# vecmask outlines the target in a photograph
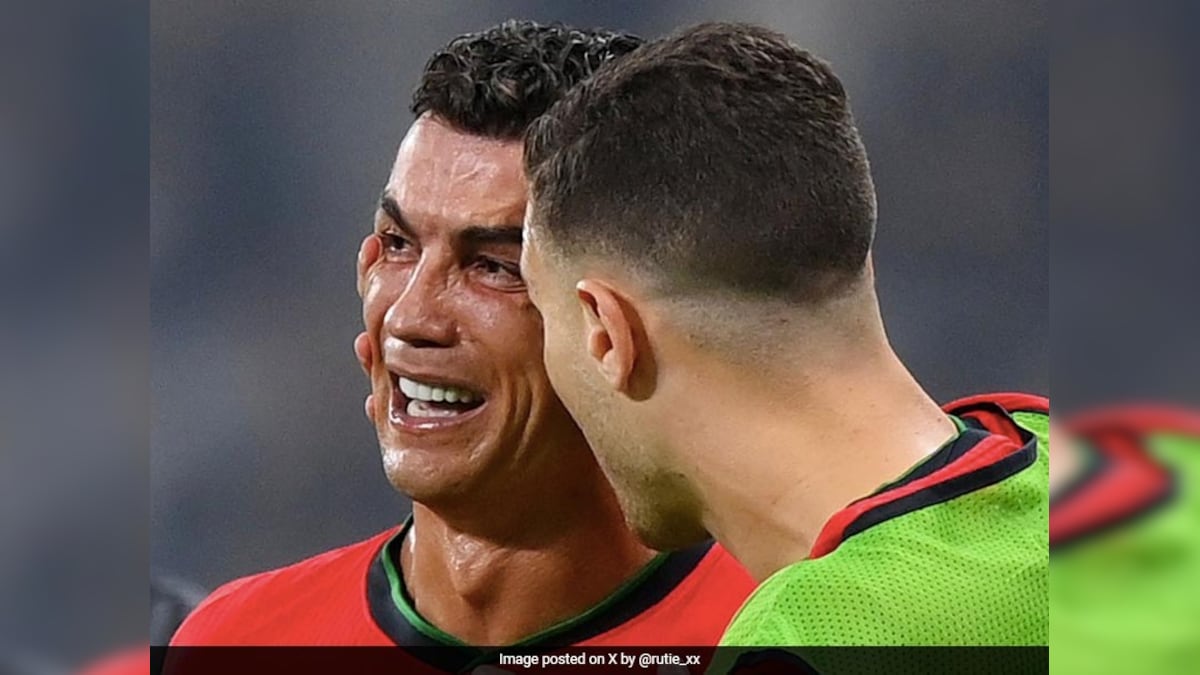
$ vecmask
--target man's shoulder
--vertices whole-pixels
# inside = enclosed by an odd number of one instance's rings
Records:
[[[829,564],[833,557],[799,562],[779,570],[765,581],[754,591],[731,623],[722,640],[722,645],[743,646],[796,645],[893,644],[891,635],[876,635],[881,627],[888,627],[889,621],[880,621],[880,614],[893,600],[887,586],[878,586],[859,576],[838,574],[839,568]]]
[[[1048,553],[1043,526],[1040,546],[1035,535],[1010,537],[1003,532],[981,537],[966,533],[927,508],[914,514],[929,521],[916,529],[894,519],[856,534],[827,556],[795,563],[778,571],[758,587],[732,622],[721,643],[738,646],[795,645],[829,646],[852,645],[986,645],[1043,644],[1047,636]],[[936,534],[943,530],[956,532],[956,536],[944,540]]]
[[[394,527],[364,540],[324,552],[283,567],[250,575],[225,583],[208,596],[186,619],[172,641],[172,645],[209,644],[238,644],[253,635],[258,627],[273,623],[272,618],[320,607],[323,612],[337,611],[340,604],[360,604],[362,600],[356,590],[365,590],[368,567],[382,546],[394,535],[398,528]]]
[[[709,643],[717,638],[730,619],[755,588],[755,582],[743,566],[720,543],[713,543],[699,562],[685,574],[667,584],[671,587],[665,599],[656,605],[656,609],[673,622],[678,623],[678,616],[686,616],[716,627],[717,633],[705,636]]]
[[[776,573],[758,588],[732,622],[722,640],[722,645],[739,646],[804,645],[809,646],[983,644],[1007,644],[1012,629],[1005,626],[969,635],[958,629],[972,615],[983,623],[1005,620],[991,616],[994,609],[986,601],[966,614],[960,609],[962,596],[953,597],[961,589],[948,589],[937,583],[927,590],[914,575],[897,578],[894,572],[895,561],[888,563],[881,559],[849,567],[830,557],[797,563]]]

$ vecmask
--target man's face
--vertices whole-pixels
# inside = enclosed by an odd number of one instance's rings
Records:
[[[530,471],[551,459],[530,455],[539,449],[546,453],[583,438],[553,392],[541,363],[542,335],[540,315],[528,299],[519,268],[525,194],[520,141],[499,141],[463,133],[428,115],[415,122],[402,143],[376,217],[375,231],[382,241],[382,254],[362,279],[364,320],[374,356],[371,375],[375,422],[388,478],[398,488],[422,503],[461,494],[477,494],[486,480],[504,479],[508,472]]]
[[[575,291],[579,275],[567,272],[572,263],[549,251],[530,208],[525,219],[525,242],[520,264],[532,300],[542,314],[544,329],[544,357],[547,373],[556,391],[581,428],[600,465],[614,489],[628,524],[646,545],[662,550],[681,548],[701,541],[709,536],[701,524],[696,500],[657,434],[655,424],[661,421],[651,402],[637,393],[616,390],[602,373],[596,356],[589,344],[594,327],[585,317],[586,310]]]

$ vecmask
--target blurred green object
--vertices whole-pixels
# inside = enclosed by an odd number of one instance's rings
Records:
[[[1065,428],[1088,458],[1075,481],[1054,497],[1051,509],[1051,672],[1063,675],[1117,673],[1195,673],[1200,663],[1200,504],[1196,487],[1200,479],[1200,414],[1162,407],[1140,406],[1099,411],[1069,422]]]

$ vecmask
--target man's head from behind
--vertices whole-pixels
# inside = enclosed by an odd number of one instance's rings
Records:
[[[575,89],[529,128],[524,159],[531,190],[523,264],[532,297],[544,316],[547,367],[553,384],[583,429],[613,483],[634,528],[653,546],[679,545],[700,535],[701,507],[688,478],[686,448],[672,448],[671,429],[686,425],[692,434],[706,423],[736,425],[737,419],[699,420],[687,410],[702,396],[718,403],[749,382],[753,371],[788,369],[799,360],[816,359],[830,345],[851,343],[873,330],[876,314],[868,256],[875,224],[875,199],[865,151],[851,117],[843,87],[827,65],[772,31],[745,25],[707,24],[652,42]],[[729,382],[729,390],[696,390],[702,382]]]
[[[429,60],[413,98],[412,109],[417,118],[401,145],[374,221],[381,247],[380,259],[362,272],[363,313],[371,351],[372,410],[390,482],[419,502],[451,504],[463,496],[487,504],[517,472],[545,476],[555,465],[590,460],[581,434],[551,389],[541,362],[541,318],[529,301],[519,271],[522,220],[527,195],[521,159],[522,135],[528,124],[572,86],[608,60],[634,49],[641,41],[629,35],[511,21],[485,31],[456,38]]]

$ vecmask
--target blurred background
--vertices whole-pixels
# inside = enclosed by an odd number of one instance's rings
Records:
[[[367,386],[350,349],[362,319],[354,285],[354,259],[400,140],[411,121],[408,99],[427,57],[451,38],[512,17],[623,29],[650,38],[703,19],[744,20],[774,27],[831,62],[847,86],[873,165],[880,205],[876,266],[885,317],[900,355],[939,401],[995,389],[1048,393],[1048,108],[1047,19],[1042,3],[883,1],[748,2],[731,0],[638,2],[456,1],[257,2],[160,0],[151,15],[150,264],[151,285],[150,570],[212,587],[235,577],[282,565],[368,536],[402,520],[409,505],[384,479],[373,431],[361,412]]]
[[[209,586],[358,539],[399,521],[408,506],[385,482],[360,401],[366,390],[349,348],[359,324],[352,258],[409,117],[406,98],[427,55],[455,35],[516,16],[624,28],[652,36],[701,18],[738,18],[772,25],[831,60],[847,84],[874,163],[881,208],[877,266],[889,329],[903,356],[938,399],[997,387],[1046,391],[1052,361],[1056,415],[1114,401],[1155,399],[1200,406],[1196,152],[1196,3],[1069,0],[1058,3],[863,1],[590,3],[576,2],[251,2],[148,0],[19,0],[6,4],[0,38],[0,671],[50,673],[146,638],[148,572],[183,577]],[[1056,673],[1139,671],[1192,673],[1200,651],[1195,519],[1163,538],[1153,516],[1105,540],[1120,549],[1080,546],[1092,559],[1053,569],[1052,590],[1070,590],[1072,605],[1054,608]],[[1177,476],[1181,507],[1196,515],[1195,472]],[[1055,197],[1048,203],[1048,128],[1054,129]],[[1092,633],[1066,640],[1071,614]],[[1053,294],[1047,283],[1047,246],[1053,246]],[[1085,670],[1061,659],[1082,654],[1090,659]],[[1056,320],[1047,331],[1047,296]],[[1051,113],[1048,70],[1056,81]],[[1159,619],[1128,631],[1147,614]]]
[[[76,0],[19,0],[5,4],[0,24],[0,673],[53,672],[54,667],[134,639],[145,640],[148,476],[148,264],[146,256],[149,131],[147,6],[134,0],[75,4]]]

